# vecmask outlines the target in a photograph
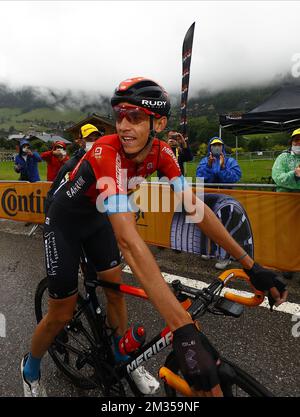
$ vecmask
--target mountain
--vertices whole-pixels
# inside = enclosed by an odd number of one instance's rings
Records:
[[[109,97],[94,92],[64,91],[47,88],[35,87],[12,88],[4,84],[0,84],[0,137],[7,137],[7,133],[25,132],[29,130],[35,130],[63,134],[64,129],[86,117],[94,112],[107,116],[111,111]],[[290,75],[284,75],[276,78],[268,84],[255,87],[237,87],[233,89],[224,89],[223,91],[213,92],[202,90],[194,94],[190,94],[188,108],[189,138],[195,150],[201,142],[206,142],[210,136],[218,134],[218,114],[235,111],[247,111],[253,108],[264,100],[280,87],[287,84],[299,84],[300,80],[294,78]],[[180,99],[179,95],[170,97],[173,104],[172,115],[168,125],[173,128],[179,128],[180,112]],[[230,142],[234,139],[229,137]]]
[[[101,94],[67,91],[61,91],[47,88],[29,87],[25,87],[17,89],[13,89],[4,84],[0,84],[0,131],[3,135],[6,133],[23,132],[27,130],[52,131],[57,131],[61,132],[66,128],[91,114],[95,112],[105,115],[109,114],[110,108],[109,99]]]

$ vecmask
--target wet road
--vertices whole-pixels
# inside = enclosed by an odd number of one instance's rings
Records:
[[[219,317],[207,315],[201,319],[203,330],[221,352],[251,374],[278,396],[300,396],[300,316],[298,322],[292,320],[292,314],[275,311],[271,314],[267,308],[246,309],[246,311],[239,319]],[[29,348],[30,338],[35,326],[34,308],[33,303],[35,289],[38,283],[45,275],[42,238],[40,229],[33,237],[27,237],[30,227],[25,227],[23,223],[16,223],[0,221],[0,280],[1,284],[0,303],[0,396],[23,396],[19,369],[22,356]],[[160,266],[162,271],[198,280],[209,282],[217,274],[212,261],[207,262],[194,255],[163,250],[153,247],[152,250]],[[76,388],[57,369],[47,354],[42,365],[42,376],[49,396],[64,397],[97,396],[97,390],[83,391]],[[164,326],[163,321],[149,303],[131,297],[128,301],[130,322],[142,322],[147,330],[148,340]],[[290,283],[290,301],[300,305],[300,278],[299,274]],[[166,354],[161,352],[146,365],[153,374],[162,365]],[[135,283],[131,274],[124,274],[124,282]],[[4,321],[6,331],[4,336]]]

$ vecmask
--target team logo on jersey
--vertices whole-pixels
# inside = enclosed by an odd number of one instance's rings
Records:
[[[171,156],[174,161],[179,169],[180,169],[178,162],[176,157],[171,149],[165,146],[164,146],[162,150],[162,152],[163,152],[167,153],[170,157]]]
[[[124,173],[124,170],[122,170],[121,162],[121,158],[119,153],[117,153],[116,156],[116,166],[115,164],[116,170],[116,180],[117,186],[120,191],[124,191],[125,190],[124,183],[124,178],[122,177],[122,173]],[[127,177],[126,180],[127,182]]]
[[[98,146],[97,146],[94,151],[94,154],[95,158],[101,158],[102,156],[102,147]]]
[[[148,163],[147,164],[147,170],[149,170],[153,169],[153,164],[154,163],[150,162]]]

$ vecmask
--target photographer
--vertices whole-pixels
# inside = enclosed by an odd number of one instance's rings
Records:
[[[53,145],[51,150],[41,153],[41,157],[47,164],[47,181],[54,181],[60,169],[65,163],[69,158],[66,152],[66,144],[62,141],[57,141]]]
[[[42,161],[40,155],[36,152],[32,152],[30,144],[26,139],[20,141],[19,152],[15,159],[15,164],[14,168],[16,172],[20,174],[19,181],[26,181],[33,182],[40,181],[37,163]]]
[[[187,139],[184,138],[183,135],[178,132],[172,130],[168,132],[168,137],[167,142],[171,148],[179,164],[182,175],[185,175],[184,168],[184,162],[188,162],[193,160],[193,155],[188,143]]]

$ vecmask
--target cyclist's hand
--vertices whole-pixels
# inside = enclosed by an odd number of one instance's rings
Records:
[[[222,394],[219,384],[216,362],[212,356],[204,347],[201,340],[200,333],[194,324],[190,323],[179,328],[173,332],[173,348],[181,370],[187,382],[192,388],[196,395],[209,396],[221,396]]]
[[[244,269],[244,270],[250,278],[251,282],[256,289],[262,291],[268,291],[268,297],[271,310],[272,310],[273,306],[278,306],[287,300],[288,291],[287,290],[286,285],[279,275],[274,271],[269,269],[263,268],[260,264],[254,263],[251,269]]]

